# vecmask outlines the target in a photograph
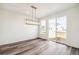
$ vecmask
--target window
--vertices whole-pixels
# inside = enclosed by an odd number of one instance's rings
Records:
[[[40,23],[40,34],[45,34],[46,32],[46,20],[41,20]]]
[[[67,25],[67,17],[65,16],[61,16],[63,17],[57,17],[57,33],[56,31],[57,35],[57,38],[62,39],[66,39],[66,35]]]
[[[67,25],[67,17],[66,16],[63,16],[54,18],[48,20],[48,32],[49,30],[48,38],[53,38],[56,39],[54,38],[59,39],[66,39],[66,35]]]
[[[55,17],[54,19],[50,19],[48,22],[48,26],[49,24],[48,28],[49,34],[48,32],[48,37],[51,38],[55,38],[56,36],[56,22]]]

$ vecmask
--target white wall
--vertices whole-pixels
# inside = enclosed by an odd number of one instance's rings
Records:
[[[73,46],[79,48],[79,7],[75,7],[77,8],[73,8],[66,12],[67,18],[68,16],[68,22],[67,20],[68,25],[67,28],[68,28],[67,32],[68,30],[67,35],[67,44],[71,46]]]
[[[0,9],[0,45],[4,44],[11,43],[24,40],[32,39],[37,37],[38,27],[39,26],[33,25],[26,25],[25,23],[25,19],[26,15],[19,13],[11,11],[5,10]]]
[[[74,47],[79,48],[79,6],[72,8],[56,13],[51,15],[44,18],[42,19],[48,19],[59,16],[67,16],[67,39],[63,42],[66,44]]]

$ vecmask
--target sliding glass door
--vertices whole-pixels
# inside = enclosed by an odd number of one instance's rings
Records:
[[[67,17],[65,16],[61,16],[63,17],[56,17],[48,20],[48,38],[52,40],[62,40],[66,39],[67,27]]]
[[[61,16],[63,17],[57,17],[57,24],[56,22],[57,26],[57,31],[56,29],[57,33],[56,31],[57,39],[62,40],[62,39],[66,39],[67,26],[67,20],[66,16]]]

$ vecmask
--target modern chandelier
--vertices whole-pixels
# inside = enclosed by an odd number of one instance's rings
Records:
[[[33,25],[38,25],[38,23],[36,15],[36,10],[37,8],[36,7],[32,5],[33,6],[30,6],[32,10],[31,20],[28,16],[26,19],[26,24]]]

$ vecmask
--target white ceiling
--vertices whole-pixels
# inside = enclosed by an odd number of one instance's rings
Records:
[[[36,7],[37,7],[37,18],[39,18],[44,17],[53,13],[58,12],[69,8],[79,5],[75,3],[3,3],[5,4],[0,4],[0,8],[3,8],[11,11],[15,11],[21,13],[28,14],[26,15],[31,15],[32,13],[31,14],[32,10],[30,6],[32,5]]]

